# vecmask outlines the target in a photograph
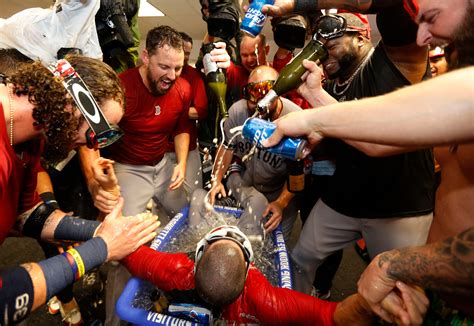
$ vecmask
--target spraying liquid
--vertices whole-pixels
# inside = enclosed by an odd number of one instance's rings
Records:
[[[257,66],[260,66],[259,57],[258,45],[256,43],[255,45],[255,50],[254,52],[256,56],[257,62]]]

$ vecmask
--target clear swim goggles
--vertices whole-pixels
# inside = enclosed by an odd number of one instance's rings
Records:
[[[197,266],[199,261],[202,257],[204,252],[210,244],[216,241],[225,239],[230,240],[238,244],[244,253],[244,257],[247,263],[247,270],[249,269],[251,261],[253,263],[254,256],[251,244],[247,237],[238,227],[234,226],[227,225],[223,225],[215,228],[206,234],[204,238],[198,242],[196,247],[195,260],[195,266]]]

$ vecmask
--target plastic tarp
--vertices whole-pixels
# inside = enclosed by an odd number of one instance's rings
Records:
[[[55,61],[57,52],[61,48],[69,48],[73,47],[81,49],[85,56],[102,59],[102,55],[95,24],[95,16],[100,6],[100,0],[59,0],[50,8],[32,8],[21,11],[6,19],[0,19],[0,48],[15,48],[25,55],[33,59],[39,59],[46,64]]]

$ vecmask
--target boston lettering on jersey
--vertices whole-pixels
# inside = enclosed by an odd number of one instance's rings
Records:
[[[276,169],[280,167],[284,161],[284,158],[276,154],[267,151],[262,149],[256,148],[255,153],[252,159],[257,159],[272,166],[272,167]],[[253,146],[250,142],[246,141],[237,141],[236,149],[242,154],[246,154],[250,151]]]

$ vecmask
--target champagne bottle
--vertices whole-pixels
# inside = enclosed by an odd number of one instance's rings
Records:
[[[305,59],[313,61],[326,59],[327,51],[323,44],[316,39],[316,33],[313,38],[299,54],[288,64],[282,69],[272,89],[266,95],[266,96],[257,103],[257,108],[260,113],[266,113],[268,108],[272,102],[276,100],[278,96],[297,88],[302,82],[301,78],[306,70],[302,64],[303,60]]]
[[[213,43],[209,43],[207,44],[203,44],[201,49],[203,56],[203,64],[206,82],[207,84],[214,94],[218,103],[219,109],[216,113],[216,121],[215,136],[217,139],[219,121],[223,118],[228,116],[227,108],[225,100],[227,87],[226,80],[226,76],[223,69],[218,67],[216,62],[211,61],[211,57],[210,53],[215,47]]]
[[[288,161],[289,168],[289,172],[287,180],[287,190],[293,193],[298,193],[303,191],[305,187],[304,160],[300,159],[295,161]]]

